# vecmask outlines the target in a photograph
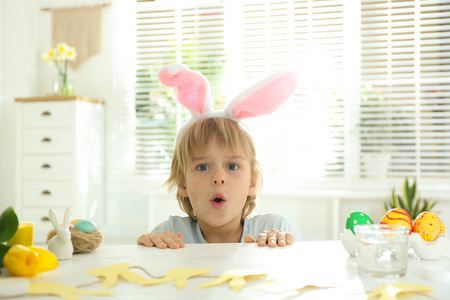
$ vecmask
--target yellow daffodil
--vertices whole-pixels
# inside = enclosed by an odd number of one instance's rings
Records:
[[[66,55],[67,59],[72,60],[74,60],[76,57],[77,53],[75,49],[71,47],[68,47],[66,51]]]
[[[55,85],[55,89],[56,95],[61,96],[68,96],[73,95],[73,90],[71,86],[68,82],[67,75],[68,71],[69,61],[73,61],[76,57],[77,53],[74,47],[70,47],[65,43],[59,43],[56,48],[52,48],[46,53],[42,57],[43,61],[51,65],[54,65],[56,68],[58,76],[58,80]]]
[[[56,54],[54,50],[52,49],[47,52],[48,57],[52,59],[55,58]]]
[[[68,45],[65,43],[61,43],[57,45],[57,51],[60,53],[65,53],[67,48],[68,48]]]
[[[43,53],[42,58],[45,63],[50,63],[51,61],[51,59],[48,54],[44,54]]]
[[[15,245],[10,248],[3,258],[3,264],[6,269],[13,275],[18,276],[34,276],[35,274],[44,272],[55,269],[59,264],[56,256],[52,253],[46,250],[32,246],[28,247],[21,245]]]

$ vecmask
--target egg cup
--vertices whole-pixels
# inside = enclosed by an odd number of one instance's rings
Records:
[[[356,238],[352,231],[349,229],[345,229],[340,235],[340,239],[343,246],[350,256],[355,256],[356,248]]]
[[[415,252],[417,256],[418,256],[423,260],[439,260],[443,256],[446,244],[446,233],[441,233],[436,240],[430,242],[423,239],[418,232],[412,232],[410,236],[411,245]]]

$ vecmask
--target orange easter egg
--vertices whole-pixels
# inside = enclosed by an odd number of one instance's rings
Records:
[[[431,212],[424,212],[420,214],[415,219],[413,227],[411,231],[419,233],[422,238],[426,241],[432,241],[436,240],[441,233],[445,233],[445,228],[443,223],[441,219],[435,214]]]
[[[396,208],[388,211],[384,216],[380,222],[382,224],[393,224],[402,225],[410,229],[410,233],[411,233],[412,227],[412,220],[410,215],[405,209],[401,208]]]

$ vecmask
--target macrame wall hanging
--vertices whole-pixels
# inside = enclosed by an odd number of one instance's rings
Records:
[[[40,11],[51,11],[52,15],[52,46],[55,47],[60,43],[65,43],[76,49],[77,53],[77,59],[70,62],[71,68],[75,70],[92,56],[101,53],[101,34],[102,8],[111,4],[102,4],[100,5],[73,7],[43,8]]]

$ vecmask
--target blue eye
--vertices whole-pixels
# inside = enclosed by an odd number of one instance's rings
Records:
[[[234,163],[231,163],[227,165],[227,169],[233,171],[237,170],[238,168],[239,170],[239,166],[238,165]]]
[[[200,164],[202,165],[198,165],[196,169],[200,171],[205,171],[209,169],[209,166],[205,164]]]

